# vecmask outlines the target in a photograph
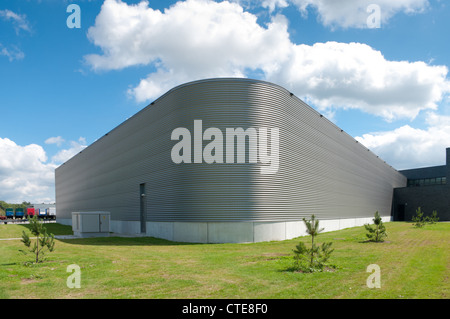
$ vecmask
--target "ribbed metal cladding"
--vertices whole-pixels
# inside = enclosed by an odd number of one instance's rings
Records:
[[[258,80],[225,78],[191,82],[174,88],[56,169],[56,201],[58,218],[70,218],[72,211],[110,211],[112,220],[138,221],[140,209],[139,184],[146,183],[146,205],[147,221],[243,222],[250,221],[295,221],[314,214],[320,219],[360,218],[372,217],[377,210],[383,216],[390,216],[394,187],[406,186],[406,178],[354,139],[302,101],[280,86]],[[171,141],[171,132],[178,127],[185,127],[193,134],[194,120],[202,120],[203,131],[210,127],[220,128],[224,135],[224,157],[226,128],[279,128],[279,168],[277,174],[265,175],[260,173],[261,163],[188,163],[174,164],[171,158],[171,149],[178,141]],[[203,141],[204,147],[211,141]]]

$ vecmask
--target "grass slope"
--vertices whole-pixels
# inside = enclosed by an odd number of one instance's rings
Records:
[[[33,255],[24,255],[18,251],[24,247],[20,240],[0,240],[0,298],[207,298],[364,298],[432,298],[445,299],[449,298],[450,255],[449,251],[450,223],[440,223],[419,229],[413,227],[411,223],[390,222],[386,224],[388,236],[384,243],[366,242],[364,226],[320,234],[317,242],[332,241],[335,250],[329,261],[338,267],[334,272],[310,273],[310,274],[288,271],[293,264],[293,250],[300,239],[309,245],[309,236],[286,241],[243,244],[191,244],[177,243],[148,237],[136,238],[118,237],[56,240],[55,251],[46,255],[47,261],[38,265],[26,263],[33,260]],[[65,283],[68,277],[67,266],[75,263],[81,267],[81,289],[69,289]],[[366,271],[369,264],[378,264],[381,270],[381,289],[369,289],[365,283],[369,275]],[[27,225],[0,225],[0,238],[21,238],[22,229],[28,231]],[[48,230],[56,235],[71,234],[70,227],[57,224],[46,224]]]

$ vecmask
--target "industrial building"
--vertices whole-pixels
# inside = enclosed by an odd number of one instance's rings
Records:
[[[57,219],[62,224],[72,224],[72,212],[110,212],[110,232],[129,234],[142,234],[175,241],[211,243],[234,242],[253,242],[290,239],[305,234],[302,219],[314,214],[328,231],[371,223],[377,210],[386,222],[392,219],[394,189],[407,187],[407,178],[326,118],[287,90],[275,84],[251,79],[219,78],[191,82],[175,87],[60,166],[55,170]]]
[[[440,221],[450,221],[450,148],[446,148],[446,165],[411,169],[399,171],[407,178],[407,187],[394,188],[393,217],[395,221],[410,221],[416,213],[417,208],[420,207],[426,217],[432,214],[432,211],[436,210]]]

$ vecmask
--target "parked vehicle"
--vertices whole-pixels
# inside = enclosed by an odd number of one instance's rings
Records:
[[[6,208],[6,211],[5,212],[6,218],[12,218],[10,219],[14,218],[14,209],[12,208]]]
[[[47,218],[52,219],[56,219],[56,209],[55,207],[51,207],[46,209],[46,214]]]
[[[46,219],[47,217],[47,213],[45,209],[35,209],[35,214],[39,217],[37,218]]]
[[[33,217],[35,214],[35,208],[31,207],[29,207],[26,209],[26,213],[28,217]]]
[[[25,215],[24,210],[23,208],[16,208],[15,210],[15,214],[14,214],[16,219],[18,218],[23,219]]]

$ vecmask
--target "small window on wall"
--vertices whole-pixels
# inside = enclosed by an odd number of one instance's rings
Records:
[[[446,184],[446,177],[442,177],[442,184]]]

